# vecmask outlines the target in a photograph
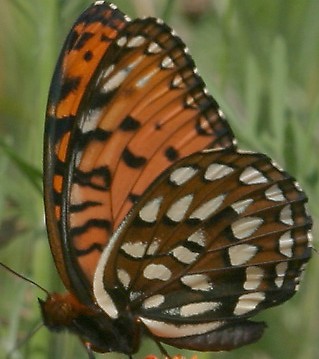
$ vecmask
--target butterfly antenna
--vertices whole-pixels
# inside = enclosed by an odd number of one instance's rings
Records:
[[[47,294],[48,296],[49,294],[49,292],[44,288],[43,287],[32,280],[20,274],[9,267],[1,262],[0,261],[0,266],[1,266],[8,271],[14,275],[29,283],[30,283]]]
[[[6,356],[6,359],[10,359],[14,353],[33,337],[44,325],[42,322],[40,322],[21,340],[12,348]],[[3,264],[1,263],[0,263],[1,265]]]

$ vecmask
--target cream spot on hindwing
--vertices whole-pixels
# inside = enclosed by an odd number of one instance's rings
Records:
[[[251,292],[253,293],[244,294],[239,297],[238,300],[237,304],[234,310],[234,314],[237,315],[243,315],[254,310],[255,310],[259,303],[261,303],[265,298],[265,293],[261,292]]]
[[[198,171],[198,170],[192,167],[182,167],[175,169],[170,175],[170,182],[179,186],[182,185],[192,178]]]
[[[234,169],[228,166],[221,164],[215,164],[215,163],[208,166],[204,175],[204,178],[209,181],[213,181],[225,177],[234,171]]]
[[[280,253],[281,253],[287,257],[291,258],[293,254],[293,250],[294,240],[291,235],[291,231],[286,231],[279,239],[279,249]]]
[[[144,308],[147,309],[155,308],[159,306],[164,303],[165,299],[165,297],[164,296],[160,294],[156,294],[144,300],[143,305]]]
[[[263,223],[263,219],[258,217],[244,217],[234,222],[231,226],[233,234],[237,239],[242,239],[247,238],[253,234],[261,225]]]
[[[180,315],[183,317],[189,317],[198,315],[213,311],[217,309],[221,306],[219,305],[222,303],[216,302],[200,302],[196,303],[191,303],[180,307]]]
[[[182,263],[186,264],[190,264],[194,262],[198,256],[200,254],[196,252],[193,252],[187,248],[181,245],[177,247],[171,251],[172,255],[179,261]]]
[[[290,205],[287,205],[281,210],[280,215],[280,221],[285,224],[288,225],[292,225],[294,224],[292,216],[292,212],[291,207]]]
[[[156,198],[151,200],[145,204],[143,208],[140,209],[139,213],[139,217],[144,221],[148,223],[152,223],[156,222],[158,213],[163,199],[163,197],[158,197]]]
[[[224,201],[225,197],[225,193],[206,202],[192,212],[189,217],[191,219],[198,219],[203,221],[205,220],[217,211]]]
[[[286,200],[285,199],[284,195],[282,191],[277,184],[275,184],[265,191],[266,198],[272,201],[278,202],[282,201]]]
[[[282,262],[276,265],[276,272],[277,276],[275,280],[275,284],[276,284],[278,288],[281,288],[284,282],[285,277],[287,269],[288,269],[288,263],[286,262]]]
[[[189,194],[179,199],[174,203],[171,206],[168,210],[166,214],[168,218],[175,222],[180,222],[184,217],[188,209],[192,202],[193,198],[193,194]]]
[[[257,246],[246,244],[240,244],[230,247],[228,250],[229,257],[230,261],[233,266],[241,265],[246,263],[255,256],[258,250]]]
[[[194,335],[198,335],[209,332],[215,330],[224,324],[220,321],[215,321],[206,323],[194,324],[188,324],[176,325],[161,321],[157,321],[152,319],[149,319],[144,317],[140,317],[140,318],[146,326],[150,332],[157,336],[165,338],[177,338],[189,336]]]
[[[207,275],[201,274],[189,274],[191,275],[186,275],[182,277],[181,278],[181,282],[185,285],[189,287],[191,289],[197,291],[208,291],[212,289],[212,286],[210,282],[209,283],[210,279]]]
[[[244,170],[241,174],[239,178],[242,183],[249,185],[266,183],[268,182],[267,178],[258,170],[250,166]]]
[[[160,264],[150,264],[144,268],[143,274],[146,279],[153,280],[157,280],[166,281],[170,279],[172,274],[170,270],[164,265]]]
[[[123,286],[127,289],[129,286],[131,280],[130,276],[126,271],[122,269],[118,269],[117,272],[118,277]]]
[[[198,244],[200,246],[205,247],[205,238],[206,240],[205,234],[202,229],[199,229],[187,238],[188,243],[189,242],[192,242]]]
[[[239,214],[240,214],[244,213],[248,206],[252,203],[253,203],[253,199],[244,199],[246,200],[241,200],[234,203],[230,206]]]
[[[144,258],[142,257],[146,254],[145,253],[148,243],[143,242],[139,241],[141,242],[124,242],[122,246],[121,245],[121,250],[122,250],[128,255],[133,258]]]
[[[257,289],[261,282],[263,278],[264,274],[264,272],[262,268],[257,266],[251,266],[246,268],[246,280],[243,287],[244,287],[245,290],[253,290]]]

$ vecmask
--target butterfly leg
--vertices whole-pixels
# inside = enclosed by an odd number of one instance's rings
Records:
[[[85,348],[88,355],[88,359],[95,359],[94,353],[93,352],[91,348],[91,344],[87,342],[83,342],[83,344]]]

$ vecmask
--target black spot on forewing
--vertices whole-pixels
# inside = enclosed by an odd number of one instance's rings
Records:
[[[88,231],[89,229],[94,228],[98,228],[103,229],[107,232],[110,232],[111,230],[111,225],[110,221],[107,220],[97,219],[94,218],[87,221],[84,225],[77,227],[75,227],[71,228],[70,233],[71,237],[78,236],[76,235],[81,235]]]
[[[119,126],[122,131],[133,131],[137,130],[140,126],[140,125],[139,121],[135,120],[133,117],[129,116],[128,116],[121,122],[120,126]]]
[[[87,172],[79,171],[81,170],[77,169],[76,168],[73,180],[76,183],[82,186],[88,186],[94,189],[99,190],[105,191],[109,189],[110,184],[111,180],[111,175],[109,169],[106,167],[99,167],[101,168],[96,168],[91,171]]]
[[[89,131],[85,133],[83,133],[79,130],[75,137],[77,139],[78,143],[78,149],[81,150],[85,148],[91,141],[95,141],[104,142],[108,140],[111,136],[112,132],[104,130],[100,128],[96,128],[95,130]]]
[[[60,96],[61,100],[65,99],[71,92],[76,91],[80,83],[81,79],[81,77],[67,77],[62,84]]]
[[[88,248],[84,249],[76,249],[75,252],[77,256],[84,256],[89,254],[93,252],[94,251],[102,252],[103,251],[103,247],[98,243],[92,243]]]
[[[129,199],[132,204],[133,202],[133,204],[137,202],[141,196],[133,193],[131,193],[128,195],[128,199]]]
[[[171,146],[167,148],[165,152],[165,155],[168,160],[172,162],[177,160],[179,157],[178,151]]]
[[[92,38],[95,35],[89,32],[85,32],[80,35],[75,43],[73,48],[76,50],[82,49],[86,44],[88,40]]]
[[[88,208],[99,206],[102,204],[100,202],[88,201],[87,201],[80,204],[70,206],[70,212],[73,213],[77,213],[87,209]]]
[[[83,57],[86,62],[87,62],[91,61],[93,57],[93,53],[91,51],[87,51],[84,55]]]
[[[122,158],[126,165],[132,168],[139,168],[143,166],[146,162],[146,158],[142,156],[137,156],[132,153],[128,148],[125,148],[122,154]]]

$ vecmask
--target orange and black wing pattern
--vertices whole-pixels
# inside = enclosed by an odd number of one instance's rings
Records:
[[[131,20],[112,5],[98,1],[82,14],[76,22],[67,39],[59,59],[50,90],[45,133],[44,174],[46,216],[52,252],[60,274],[67,288],[74,292],[85,302],[89,301],[95,269],[101,254],[111,235],[146,189],[161,173],[175,162],[186,156],[206,148],[225,148],[234,146],[233,134],[215,100],[208,94],[203,81],[197,73],[194,63],[181,39],[175,35],[169,27],[160,21],[152,18]]]

